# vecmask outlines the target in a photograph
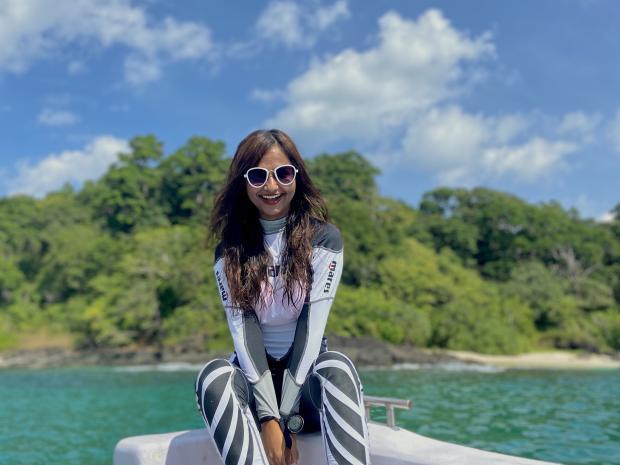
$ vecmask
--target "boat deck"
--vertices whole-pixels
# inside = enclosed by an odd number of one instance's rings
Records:
[[[557,465],[552,463],[499,454],[431,439],[403,429],[370,422],[369,431],[371,447],[371,460],[373,465]],[[125,438],[117,444],[114,455],[114,465],[224,465],[215,445],[205,429]],[[298,443],[300,451],[300,465],[322,465],[326,463],[324,447],[320,433],[299,436]]]

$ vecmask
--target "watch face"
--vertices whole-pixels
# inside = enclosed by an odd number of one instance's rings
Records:
[[[303,427],[304,423],[304,422],[303,418],[299,415],[293,415],[288,418],[287,425],[288,430],[292,433],[296,433],[300,432]]]

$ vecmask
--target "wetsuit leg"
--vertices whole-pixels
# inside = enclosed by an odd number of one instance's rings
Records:
[[[370,465],[368,434],[363,397],[363,389],[357,372],[353,364],[344,354],[334,351],[320,353],[312,369],[312,374],[306,382],[311,384],[309,391],[313,402],[320,411],[321,427],[327,458],[327,464],[332,465]]]
[[[250,407],[251,395],[251,389],[242,371],[227,360],[217,359],[206,364],[197,377],[195,388],[197,404],[205,422],[206,427],[214,441],[226,465],[269,465],[265,454],[257,426]]]

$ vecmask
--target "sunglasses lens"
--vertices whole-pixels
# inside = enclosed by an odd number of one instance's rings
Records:
[[[250,184],[254,186],[262,186],[266,181],[268,174],[266,170],[259,168],[253,168],[247,171],[247,178]]]
[[[278,180],[283,184],[290,184],[294,181],[296,173],[294,167],[289,165],[282,166],[276,169],[276,173]]]

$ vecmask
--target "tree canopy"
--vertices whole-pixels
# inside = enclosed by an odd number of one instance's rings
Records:
[[[353,337],[367,335],[393,343],[497,353],[513,353],[543,347],[578,348],[595,351],[620,351],[620,202],[615,208],[615,220],[606,224],[581,219],[574,210],[565,210],[557,203],[530,204],[511,194],[487,189],[438,188],[425,194],[417,207],[380,195],[376,179],[381,172],[356,151],[321,155],[306,160],[311,176],[326,199],[332,220],[342,232],[345,245],[345,270],[328,325],[328,333]],[[154,135],[134,137],[129,147],[99,180],[86,182],[77,192],[69,185],[40,199],[23,196],[0,198],[0,350],[20,346],[20,336],[43,329],[71,335],[78,348],[153,346],[170,350],[209,350],[230,347],[231,342],[212,273],[213,251],[206,246],[206,228],[216,192],[222,187],[230,161],[223,142],[195,136],[169,155]]]

